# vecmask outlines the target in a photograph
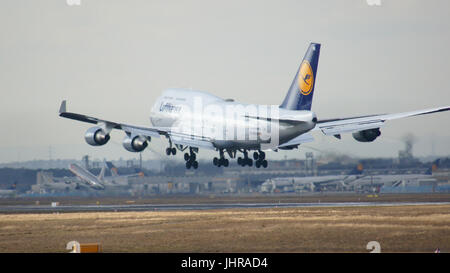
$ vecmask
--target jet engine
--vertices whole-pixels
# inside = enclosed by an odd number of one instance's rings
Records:
[[[148,145],[148,141],[151,140],[143,136],[138,136],[140,135],[132,137],[128,136],[127,135],[124,139],[122,144],[125,149],[131,152],[140,152],[144,150]]]
[[[98,146],[106,144],[109,140],[110,139],[110,135],[103,130],[102,128],[98,127],[92,127],[87,130],[85,134],[85,139],[87,143],[93,146]]]
[[[353,133],[353,138],[358,141],[361,142],[371,142],[381,135],[380,129],[378,128],[374,128],[376,129],[369,129]]]

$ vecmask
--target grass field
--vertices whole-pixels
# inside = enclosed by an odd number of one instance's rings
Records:
[[[315,208],[240,209],[199,211],[168,211],[134,212],[43,214],[8,214],[0,215],[0,252],[66,252],[65,247],[68,242],[73,240],[83,243],[102,243],[103,252],[368,252],[365,247],[369,241],[378,241],[381,245],[381,252],[432,252],[439,247],[442,252],[450,252],[450,205],[421,205],[419,206]]]

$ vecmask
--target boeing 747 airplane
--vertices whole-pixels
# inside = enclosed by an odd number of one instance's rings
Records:
[[[218,157],[214,157],[213,164],[219,167],[229,165],[229,158],[236,158],[238,153],[243,154],[236,159],[240,166],[253,166],[253,159],[257,168],[268,166],[265,151],[290,150],[297,148],[300,144],[313,141],[311,131],[316,130],[339,139],[343,133],[352,133],[355,140],[362,142],[372,142],[381,135],[380,128],[386,121],[413,116],[441,112],[450,110],[450,106],[393,114],[370,115],[355,117],[320,120],[311,109],[315,84],[317,80],[317,70],[321,45],[317,43],[311,43],[303,59],[285,98],[279,106],[240,104],[231,99],[223,99],[207,92],[188,89],[166,89],[151,108],[150,119],[152,126],[148,127],[137,126],[115,122],[67,111],[66,101],[62,101],[59,112],[59,116],[96,125],[85,132],[85,139],[88,144],[95,146],[104,145],[109,141],[111,131],[115,129],[124,131],[126,135],[123,141],[123,147],[130,152],[141,152],[147,147],[152,138],[163,136],[168,139],[167,155],[175,155],[178,150],[185,153],[186,168],[198,168],[196,154],[200,148],[218,151]],[[254,151],[252,157],[248,157],[250,151]]]

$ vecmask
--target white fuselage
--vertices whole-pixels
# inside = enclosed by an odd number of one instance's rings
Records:
[[[92,188],[99,189],[104,189],[104,187],[102,184],[100,179],[87,170],[76,164],[69,164],[69,170],[74,174],[81,180],[89,184]]]
[[[243,104],[220,98],[206,92],[186,89],[168,89],[157,99],[151,110],[151,123],[157,127],[169,127],[172,132],[188,135],[210,140],[216,148],[237,149],[259,149],[265,143],[281,144],[309,131],[315,127],[316,117],[314,113],[309,111],[286,110],[273,105],[265,105]]]

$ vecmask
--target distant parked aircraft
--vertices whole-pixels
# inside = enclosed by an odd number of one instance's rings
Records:
[[[133,177],[143,176],[142,172],[137,173],[128,175],[118,175],[117,170],[114,165],[110,162],[105,162],[105,163],[101,170],[99,175],[96,176],[86,169],[75,163],[69,165],[69,170],[73,173],[82,181],[86,183],[95,189],[102,190],[106,187],[119,186],[124,186],[128,185],[128,178]],[[110,169],[112,176],[105,176],[105,172],[107,168]]]

